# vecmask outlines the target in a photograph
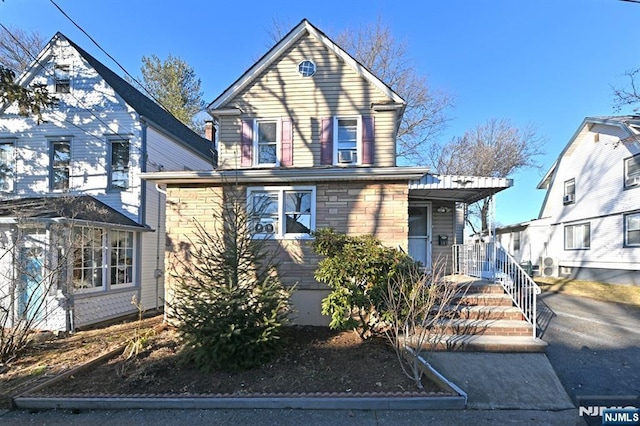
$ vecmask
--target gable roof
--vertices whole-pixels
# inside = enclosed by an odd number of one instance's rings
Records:
[[[558,166],[564,155],[571,151],[572,148],[582,133],[590,131],[590,126],[598,124],[619,127],[629,135],[620,141],[621,143],[629,142],[640,141],[640,116],[628,115],[630,116],[604,116],[586,117],[574,133],[558,156],[556,160],[538,184],[536,189],[548,189],[541,206],[538,219],[541,219],[548,200],[550,187],[554,181]]]
[[[337,55],[363,78],[373,85],[395,102],[404,105],[406,104],[403,98],[394,91],[385,83],[377,77],[363,65],[335,43],[325,34],[316,27],[311,24],[307,19],[304,19],[286,35],[273,47],[255,63],[228,88],[212,102],[208,105],[207,110],[210,112],[223,106],[256,79],[259,75],[279,58],[290,47],[307,34],[316,39],[321,43],[330,51]]]
[[[581,133],[585,131],[585,127],[599,124],[618,127],[628,133],[628,137],[620,142],[625,142],[629,139],[635,141],[640,141],[640,116],[596,116],[594,117],[586,117],[574,133],[558,156],[554,163],[544,176],[537,186],[537,189],[543,189],[547,188],[551,181],[559,162],[564,155],[571,150],[571,148],[577,140]]]
[[[172,136],[187,148],[208,160],[212,159],[212,142],[200,136],[185,125],[172,115],[125,80],[103,64],[59,31],[57,32],[31,66],[31,70],[41,66],[39,60],[45,56],[45,52],[51,48],[57,39],[62,39],[67,41],[80,55],[105,81],[117,94],[143,118],[159,130]],[[31,71],[27,71],[19,80],[20,84],[25,84],[25,80]]]

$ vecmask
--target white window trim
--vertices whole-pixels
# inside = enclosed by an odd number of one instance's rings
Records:
[[[16,190],[17,172],[16,174],[17,166],[17,146],[16,139],[10,138],[6,139],[0,139],[0,144],[7,145],[12,145],[12,157],[11,161],[12,169],[12,177],[10,187],[9,189],[4,189],[0,187],[0,193],[6,193],[4,194],[14,193]]]
[[[363,131],[362,126],[362,119],[361,115],[335,116],[333,118],[333,165],[338,166],[347,167],[362,164],[362,135]],[[345,119],[357,119],[356,150],[357,161],[354,163],[340,163],[338,157],[338,121]]]
[[[252,208],[252,194],[255,192],[278,192],[278,232],[272,234],[262,233],[256,233],[252,234],[252,238],[269,239],[313,239],[312,234],[300,233],[285,233],[284,231],[286,228],[284,206],[284,193],[287,191],[311,191],[310,226],[311,233],[316,230],[316,186],[254,186],[247,188],[247,208]]]
[[[98,287],[75,288],[72,281],[70,283],[74,293],[79,295],[104,293],[114,291],[118,291],[122,289],[136,288],[137,264],[137,257],[136,246],[138,233],[133,231],[124,231],[127,232],[132,232],[132,242],[133,246],[132,263],[132,283],[114,284],[111,281],[111,243],[110,232],[117,229],[112,228],[90,227],[88,228],[96,228],[102,230],[102,240],[101,245],[102,263],[101,268],[102,282],[102,286]],[[70,268],[67,273],[69,277],[73,280],[73,271],[75,259],[70,259]]]
[[[282,127],[281,120],[276,118],[262,118],[253,120],[253,131],[252,150],[253,166],[260,167],[279,167],[281,162],[281,139]],[[259,135],[258,128],[259,123],[276,123],[276,163],[259,163],[259,146],[258,139]]]
[[[577,223],[573,224],[565,225],[564,230],[564,250],[589,250],[591,247],[591,229],[590,222],[583,222],[581,223]],[[574,243],[576,242],[576,238],[575,231],[578,227],[582,227],[584,233],[584,228],[587,227],[589,228],[589,246],[586,247],[582,245],[578,246],[570,247],[568,246],[567,241],[566,234],[569,227],[573,229],[574,234],[573,237]],[[583,234],[582,242],[584,242],[584,236]]]

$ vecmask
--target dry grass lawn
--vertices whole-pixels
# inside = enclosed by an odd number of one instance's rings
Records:
[[[550,278],[536,277],[535,280],[543,291],[559,293],[590,298],[602,301],[622,303],[640,307],[640,286],[612,284],[592,281],[575,280],[556,278]]]

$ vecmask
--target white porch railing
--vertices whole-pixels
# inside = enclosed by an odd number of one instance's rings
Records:
[[[514,303],[521,311],[525,319],[532,325],[533,337],[537,337],[537,320],[536,316],[537,302],[537,295],[541,293],[540,288],[526,272],[500,244],[491,242],[492,243],[475,243],[453,246],[453,272],[479,278],[491,280],[502,285],[506,292],[512,299]]]

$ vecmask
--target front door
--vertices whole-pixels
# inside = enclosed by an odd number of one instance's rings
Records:
[[[38,240],[39,235],[28,235],[19,251],[19,258],[16,266],[19,279],[18,292],[18,315],[23,318],[30,321],[39,320],[42,315],[41,311],[44,305],[43,277],[44,259],[44,248],[42,242]]]
[[[431,203],[412,204],[409,207],[409,212],[408,217],[409,221],[408,228],[408,246],[409,254],[414,260],[419,261],[428,269],[431,269],[431,253],[432,249],[431,242]]]

